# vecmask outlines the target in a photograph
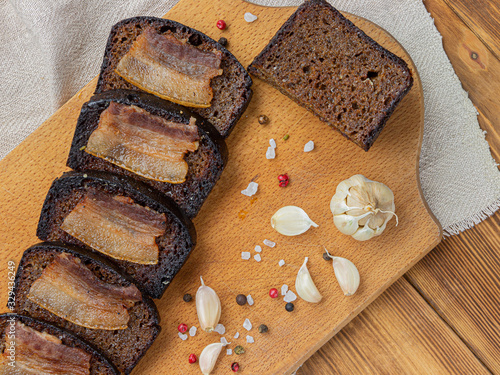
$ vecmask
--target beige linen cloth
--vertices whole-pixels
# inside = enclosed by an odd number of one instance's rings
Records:
[[[475,109],[461,85],[443,49],[441,38],[421,0],[329,0],[338,9],[367,18],[389,31],[407,50],[416,64],[422,80],[425,99],[425,130],[420,162],[421,185],[428,204],[448,235],[459,233],[493,214],[500,207],[500,173],[477,121]],[[138,15],[162,16],[178,1],[168,0],[0,0],[0,81],[2,85],[0,92],[0,159],[12,150],[82,87],[98,74],[108,33],[112,25],[121,19]],[[277,6],[301,4],[300,0],[259,0],[258,4]]]

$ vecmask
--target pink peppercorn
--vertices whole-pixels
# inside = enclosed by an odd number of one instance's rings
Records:
[[[272,288],[271,290],[270,288],[269,294],[271,298],[277,298],[278,296],[278,290],[276,288]]]
[[[193,353],[189,355],[189,363],[191,363],[191,364],[196,362],[197,360],[197,358],[195,354]]]
[[[285,187],[287,186],[289,182],[289,178],[287,174],[282,174],[278,176],[279,186],[281,187]]]
[[[224,30],[227,26],[226,22],[223,20],[218,20],[216,24],[217,28],[221,30]]]
[[[188,326],[186,324],[183,323],[179,324],[178,329],[178,330],[180,333],[184,333],[188,330]]]

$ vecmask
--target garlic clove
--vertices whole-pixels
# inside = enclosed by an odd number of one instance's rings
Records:
[[[271,219],[271,225],[278,233],[288,236],[293,236],[305,233],[311,226],[318,227],[318,225],[311,220],[304,210],[296,206],[285,206],[278,210]]]
[[[330,256],[333,261],[333,266],[335,275],[344,295],[349,296],[353,295],[357,290],[359,286],[360,282],[360,278],[359,271],[353,263],[347,259],[340,257],[334,257]]]
[[[308,270],[307,265],[308,257],[305,257],[304,263],[299,270],[296,278],[295,285],[296,290],[299,296],[305,301],[313,303],[317,303],[321,301],[322,297],[314,283],[310,274]]]
[[[200,355],[199,360],[199,364],[201,372],[205,375],[209,375],[215,366],[218,357],[224,345],[221,343],[214,343],[206,346]]]
[[[334,216],[334,223],[335,225],[341,233],[348,235],[353,235],[358,229],[359,228],[358,221],[355,217],[349,215],[341,214],[343,215],[338,215]]]
[[[200,323],[200,327],[207,332],[212,332],[217,325],[219,321],[221,313],[221,303],[219,298],[215,291],[211,288],[205,285],[203,280],[200,276],[202,286],[201,284],[196,294],[196,306],[198,318]]]
[[[352,235],[353,238],[359,241],[365,241],[370,239],[375,236],[375,230],[371,229],[369,225],[366,225],[360,228],[354,233]],[[383,232],[379,231],[379,234]]]

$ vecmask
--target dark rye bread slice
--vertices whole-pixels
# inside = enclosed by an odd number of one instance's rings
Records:
[[[33,282],[38,279],[46,266],[58,255],[64,252],[71,254],[81,259],[82,263],[87,267],[100,279],[111,284],[126,287],[132,283],[131,278],[123,274],[110,262],[102,257],[83,249],[58,243],[41,243],[31,247],[24,252],[16,274],[14,290],[16,298],[15,312],[48,322],[58,327],[69,331],[81,339],[87,342],[98,350],[116,366],[121,373],[129,374],[153,343],[160,331],[159,320],[159,315],[155,305],[151,299],[145,296],[129,310],[130,318],[127,329],[110,331],[97,329],[90,329],[77,325],[55,315],[27,299],[27,295]]]
[[[210,123],[186,108],[159,98],[150,94],[128,90],[114,90],[93,96],[89,101],[83,105],[77,124],[67,162],[68,167],[78,171],[97,170],[111,172],[131,177],[147,184],[171,198],[185,211],[189,218],[193,218],[197,214],[208,195],[219,178],[227,161],[228,153],[226,144],[220,135]],[[134,105],[147,111],[154,115],[159,116],[171,121],[188,124],[190,117],[194,117],[199,130],[200,138],[199,146],[196,151],[188,153],[185,158],[189,166],[185,182],[178,184],[174,184],[147,179],[98,157],[91,155],[84,151],[90,136],[97,127],[100,115],[109,105],[111,101],[127,105]]]
[[[212,79],[211,84],[214,95],[210,108],[191,108],[191,110],[211,122],[224,138],[228,136],[249,104],[252,94],[251,87],[252,81],[246,70],[228,50],[205,34],[174,21],[170,20],[152,17],[136,17],[120,21],[112,27],[106,47],[100,74],[95,92],[99,93],[113,89],[124,89],[141,90],[125,80],[114,71],[121,58],[126,54],[133,43],[146,27],[151,26],[160,34],[172,35],[180,40],[184,40],[201,50],[207,51],[220,50],[223,54],[221,64],[223,74]]]
[[[9,314],[0,314],[0,354],[5,350],[5,336],[6,328],[10,325],[9,331],[15,336],[14,326],[17,321],[39,332],[50,334],[60,339],[63,344],[69,347],[81,349],[91,356],[90,361],[90,375],[118,375],[119,373],[115,366],[108,360],[96,349],[67,331],[52,325],[46,322],[38,320],[28,316],[7,313]]]
[[[265,81],[339,131],[346,137],[367,151],[372,145],[397,105],[411,88],[413,80],[410,70],[404,61],[375,42],[324,0],[309,0],[302,4],[297,10],[284,24],[264,49],[254,60],[248,68],[250,73]]]
[[[170,283],[187,259],[196,242],[196,232],[193,224],[171,199],[161,194],[145,184],[127,177],[103,172],[89,171],[85,173],[77,172],[68,172],[53,182],[43,205],[37,230],[37,237],[44,241],[58,241],[83,247],[96,252],[114,262],[120,270],[131,276],[135,284],[144,292],[154,298],[160,298]],[[130,197],[135,203],[166,215],[167,229],[164,235],[159,236],[156,240],[159,250],[159,259],[157,265],[145,265],[112,258],[92,249],[74,237],[62,230],[61,226],[65,218],[88,192],[100,192],[114,196],[119,195]]]

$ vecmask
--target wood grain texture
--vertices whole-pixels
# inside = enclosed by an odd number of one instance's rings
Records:
[[[460,339],[441,319],[406,280],[401,278],[322,348],[309,359],[297,373],[297,375],[366,374],[413,374],[417,375],[424,374],[489,374],[489,372]]]
[[[312,354],[440,241],[440,229],[426,209],[417,183],[416,166],[420,149],[423,120],[422,88],[411,61],[396,41],[368,21],[351,17],[367,33],[389,49],[407,60],[416,77],[414,86],[398,108],[371,150],[366,153],[272,88],[255,79],[254,97],[247,111],[228,140],[231,161],[195,221],[198,231],[198,246],[158,304],[162,319],[163,331],[136,370],[136,374],[184,374],[199,371],[186,361],[190,352],[199,353],[206,344],[221,340],[218,334],[200,334],[183,342],[178,338],[176,328],[179,323],[198,326],[194,304],[182,303],[182,295],[187,292],[195,294],[200,276],[219,293],[223,308],[221,320],[228,332],[225,336],[233,345],[244,344],[248,353],[238,359],[245,374],[289,373]],[[0,230],[1,253],[4,259],[18,261],[23,250],[37,241],[34,234],[40,208],[51,181],[62,173],[79,109],[92,91],[93,81],[0,163],[0,188],[8,193],[2,196],[0,217],[4,225]],[[216,39],[224,35],[229,41],[229,48],[245,67],[295,9],[291,8],[266,8],[229,0],[183,0],[168,14],[170,18],[196,28]],[[357,173],[384,182],[394,190],[400,225],[396,228],[393,221],[381,237],[362,243],[340,234],[333,226],[329,203],[338,182]],[[293,286],[296,274],[306,255],[310,257],[309,268],[325,300],[316,306],[298,300],[293,314],[285,312],[282,299],[271,300],[267,295],[268,289],[286,284]],[[287,238],[279,235],[270,228],[269,219],[278,208],[291,204],[302,206],[321,227],[296,238]],[[321,258],[323,244],[337,255],[351,259],[358,266],[363,281],[359,290],[353,297],[345,298],[336,283],[331,265]],[[241,260],[241,251],[250,251],[266,237],[279,243],[275,249],[264,248],[261,262]],[[267,335],[259,335],[255,328],[249,333],[256,339],[256,344],[245,344],[244,318],[249,318],[256,327],[263,322],[271,328]],[[270,137],[278,140],[277,159],[270,161],[264,159]],[[255,306],[239,306],[233,301],[237,293],[253,294]],[[239,193],[252,180],[259,182],[259,193],[251,199]],[[225,373],[235,355],[221,357],[214,373]],[[286,189],[277,187],[277,174],[289,172],[291,183]],[[260,18],[253,24],[245,23],[242,15],[249,10]],[[303,146],[312,138],[317,146],[313,152],[304,155]],[[230,25],[224,33],[213,26],[222,17]],[[259,125],[256,118],[264,113],[272,120],[268,126]],[[278,259],[285,259],[287,266],[279,268]],[[1,297],[6,299],[5,285],[1,284]],[[237,330],[241,335],[238,340],[230,339]],[[282,141],[283,134],[291,134],[288,141]],[[6,270],[1,269],[0,278],[4,278]]]

